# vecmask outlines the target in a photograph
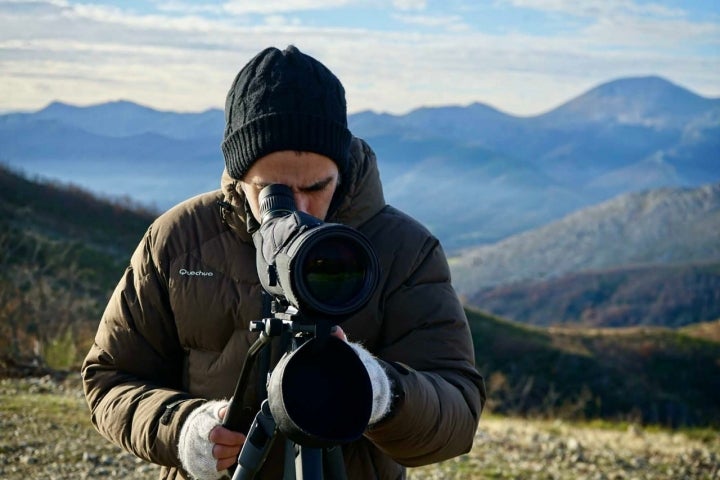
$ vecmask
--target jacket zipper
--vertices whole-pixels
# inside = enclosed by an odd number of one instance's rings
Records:
[[[164,425],[169,425],[170,422],[178,406],[186,400],[178,400],[166,405],[165,410],[163,414],[160,419],[160,423]]]

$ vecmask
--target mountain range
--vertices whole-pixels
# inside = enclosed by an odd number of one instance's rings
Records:
[[[720,182],[700,187],[659,188],[638,193],[624,194],[603,203],[586,208],[538,228],[515,235],[496,243],[467,249],[450,260],[454,286],[468,304],[505,318],[537,325],[573,325],[610,327],[634,325],[659,325],[675,327],[720,319]]]
[[[497,241],[546,224],[568,214],[625,193],[660,187],[693,187],[720,181],[720,100],[702,97],[660,77],[616,79],[597,87],[540,116],[524,117],[512,116],[482,104],[418,109],[401,116],[362,111],[349,117],[349,126],[355,135],[365,138],[377,153],[387,201],[416,217],[441,239],[448,252]],[[0,115],[0,161],[31,175],[62,180],[110,197],[126,196],[160,211],[191,195],[217,188],[223,165],[219,147],[223,131],[223,112],[213,109],[199,113],[161,112],[124,101],[79,108],[56,102],[37,112]]]
[[[532,281],[555,279],[573,272],[614,269],[632,265],[662,264],[666,265],[693,262],[720,261],[720,183],[693,188],[684,187],[655,189],[642,192],[621,195],[611,200],[581,210],[538,228],[512,236],[494,244],[469,248],[450,260],[456,289],[462,294],[470,294],[482,288]]]

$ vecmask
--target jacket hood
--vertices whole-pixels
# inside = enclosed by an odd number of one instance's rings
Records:
[[[325,221],[344,224],[357,228],[378,213],[386,205],[375,154],[364,140],[354,137],[351,142],[348,166],[342,177]],[[223,215],[224,221],[240,236],[243,241],[252,242],[251,234],[258,226],[251,212],[238,180],[231,177],[225,168],[221,180],[221,188],[224,196]]]

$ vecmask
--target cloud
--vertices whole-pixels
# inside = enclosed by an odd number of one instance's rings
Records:
[[[0,0],[0,91],[12,93],[0,96],[0,110],[41,107],[55,99],[83,105],[122,98],[164,109],[193,111],[222,106],[225,94],[238,69],[264,47],[294,44],[327,64],[345,83],[350,111],[369,109],[401,113],[422,105],[467,104],[478,100],[513,113],[538,113],[613,77],[658,74],[708,95],[720,95],[719,25],[709,20],[695,21],[670,9],[628,2],[580,2],[512,0],[513,4],[557,14],[588,17],[566,28],[544,34],[508,29],[502,32],[480,31],[469,16],[462,16],[451,1],[439,13],[424,2],[403,2],[404,12],[379,9],[377,2],[361,2],[371,13],[383,16],[384,27],[322,24],[302,25],[300,12],[293,14],[289,9],[325,8],[329,1],[277,2],[229,2],[201,8],[202,3],[157,2],[157,9],[150,13],[98,4],[77,4],[56,0],[25,2]],[[259,19],[244,16],[253,9],[264,9]],[[600,16],[590,18],[591,8],[605,9]],[[232,4],[237,7],[237,14],[222,13]],[[642,9],[660,12],[643,16]],[[703,49],[715,51],[709,55]]]
[[[167,0],[157,0],[153,2],[157,10],[161,12],[187,14],[217,14],[226,13],[222,5],[201,3],[193,3],[181,1]]]
[[[267,14],[284,13],[325,9],[339,9],[347,5],[352,3],[352,1],[346,0],[231,0],[222,5],[223,10],[229,13],[236,14]]]
[[[580,17],[598,18],[605,16],[613,16],[619,13],[628,14],[635,16],[671,17],[682,16],[686,13],[680,8],[672,8],[656,3],[639,3],[629,0],[585,0],[581,1],[571,0],[501,0],[501,2],[520,8],[530,9],[539,11],[557,13]]]
[[[671,49],[685,49],[689,46],[692,50],[705,46],[720,46],[720,24],[707,22],[692,22],[683,18],[672,18],[654,19],[620,14],[600,19],[585,29],[584,35],[599,45],[607,46],[638,47],[644,47],[654,50],[664,47]]]
[[[395,9],[403,11],[418,10],[425,10],[427,7],[427,0],[393,0],[392,4]]]
[[[394,14],[392,17],[405,24],[424,27],[438,28],[442,28],[455,31],[469,31],[471,28],[464,20],[462,16],[458,15],[424,15]]]
[[[293,26],[300,26],[302,23],[300,19],[296,18],[290,18],[284,15],[269,15],[264,18],[264,24],[271,27],[279,27],[292,25]]]
[[[500,0],[513,7],[572,18],[582,19],[583,23],[576,23],[574,31],[578,39],[604,48],[615,47],[635,47],[642,46],[654,49],[664,46],[671,48],[685,48],[684,44],[692,42],[694,46],[717,46],[720,42],[720,25],[716,17],[702,20],[690,20],[688,11],[652,2],[637,2],[629,0],[590,0],[579,2],[572,0]]]

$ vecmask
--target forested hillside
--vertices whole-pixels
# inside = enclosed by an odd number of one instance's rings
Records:
[[[619,196],[609,201],[581,210],[542,227],[509,238],[495,244],[470,249],[451,259],[454,285],[468,304],[502,317],[537,325],[574,325],[615,327],[638,325],[678,326],[720,319],[720,183],[694,188],[666,188]]]
[[[467,310],[475,346],[477,368],[485,376],[489,394],[489,408],[497,413],[531,415],[573,419],[602,418],[677,426],[686,425],[720,425],[720,322],[701,324],[679,330],[655,327],[608,329],[541,328],[519,324],[488,315],[476,310]]]
[[[535,325],[558,325],[598,327],[616,327],[646,325],[676,327],[720,319],[720,262],[689,262],[669,265],[648,265],[589,271],[568,274],[555,279],[519,282],[506,285],[482,289],[467,298],[467,303],[504,318]]]
[[[153,218],[154,213],[138,206],[128,199],[101,199],[76,186],[32,180],[0,164],[0,360],[41,364],[47,362],[62,366],[76,365],[80,354],[88,346],[108,297],[122,273],[134,248]]]

